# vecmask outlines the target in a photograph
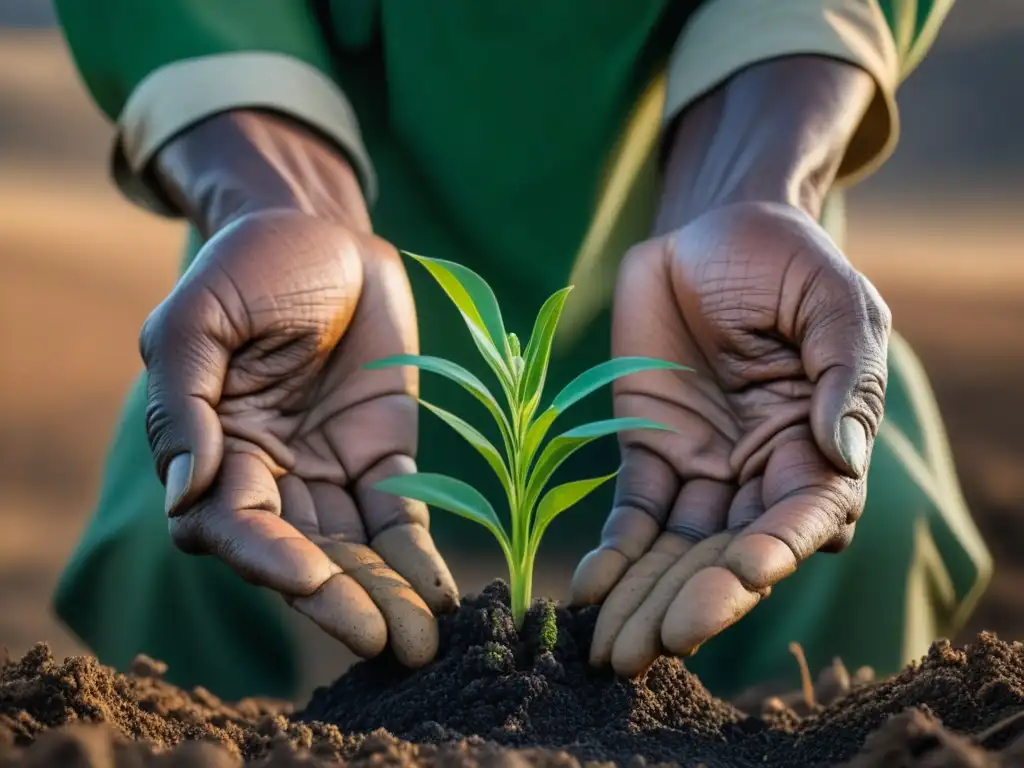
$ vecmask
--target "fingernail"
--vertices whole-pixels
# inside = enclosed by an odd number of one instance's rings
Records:
[[[189,453],[183,453],[175,456],[171,461],[167,470],[165,484],[165,513],[169,518],[180,514],[182,510],[178,509],[179,504],[188,491],[192,481],[194,466],[194,457]]]
[[[849,416],[843,418],[840,424],[839,448],[843,458],[857,477],[862,477],[866,469],[867,457],[867,439],[865,430],[860,421],[853,417]]]

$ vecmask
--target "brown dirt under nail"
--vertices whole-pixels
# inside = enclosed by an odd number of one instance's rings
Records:
[[[497,582],[441,622],[441,649],[437,661],[422,670],[404,671],[389,654],[354,667],[333,684],[318,690],[302,712],[282,702],[249,700],[228,705],[201,688],[185,691],[162,681],[162,664],[140,656],[129,674],[119,674],[87,656],[57,662],[42,643],[19,660],[0,660],[0,768],[191,766],[206,768],[252,764],[271,766],[575,766],[583,764],[718,766],[1024,766],[1024,717],[1013,717],[1024,709],[1024,644],[1007,644],[986,633],[962,650],[937,642],[921,663],[886,681],[859,685],[823,707],[791,709],[788,697],[771,697],[751,715],[711,696],[678,660],[660,659],[640,681],[623,681],[586,665],[586,650],[596,617],[593,609],[571,612],[538,602],[520,634],[511,623],[506,586]],[[545,621],[553,615],[558,634],[553,648],[543,640]]]

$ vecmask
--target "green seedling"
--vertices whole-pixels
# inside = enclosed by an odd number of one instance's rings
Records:
[[[557,291],[541,307],[525,351],[514,333],[506,333],[498,303],[491,288],[477,273],[457,263],[406,254],[425,267],[459,310],[481,355],[496,377],[504,396],[503,405],[477,376],[454,362],[431,356],[397,355],[369,363],[369,369],[411,365],[455,381],[484,405],[496,423],[503,447],[503,452],[465,419],[420,399],[421,404],[460,435],[481,454],[501,482],[509,510],[507,530],[491,503],[476,489],[461,480],[439,474],[423,473],[394,476],[375,484],[377,489],[460,515],[486,527],[498,541],[508,565],[514,622],[520,628],[531,602],[533,567],[541,538],[552,521],[618,473],[547,487],[557,468],[580,448],[599,438],[627,430],[668,430],[664,425],[644,418],[614,418],[577,426],[545,441],[556,419],[571,406],[603,386],[625,375],[659,369],[686,370],[680,365],[650,357],[625,357],[603,362],[574,378],[544,409],[540,406],[556,328],[571,286]]]

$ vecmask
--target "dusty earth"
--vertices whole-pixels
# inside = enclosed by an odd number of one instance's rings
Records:
[[[58,663],[44,644],[0,666],[0,766],[75,766],[90,767],[158,765],[228,766],[246,762],[268,765],[394,765],[577,766],[583,764],[718,766],[1009,766],[1024,765],[1024,644],[1008,645],[985,633],[964,650],[937,642],[921,663],[881,683],[860,672],[851,678],[838,662],[821,674],[813,687],[808,675],[803,699],[754,699],[743,709],[712,697],[678,659],[660,658],[641,678],[629,682],[590,668],[585,659],[597,611],[570,612],[538,602],[519,633],[512,622],[506,585],[497,581],[441,622],[441,648],[435,663],[411,673],[387,656],[353,666],[332,685],[318,689],[303,711],[278,702],[250,700],[227,705],[200,687],[186,692],[162,681],[166,666],[141,656],[127,675],[118,674],[84,655]]]
[[[431,762],[438,764],[572,764],[557,752],[500,754],[473,739],[445,748],[413,747],[382,735],[362,738],[350,727],[289,725],[281,704],[246,702],[229,708],[202,691],[176,690],[154,678],[154,665],[142,663],[138,675],[122,677],[84,657],[55,661],[83,650],[51,616],[48,601],[61,566],[74,544],[96,492],[103,456],[125,389],[137,369],[136,329],[172,283],[181,233],[178,226],[135,211],[116,197],[104,177],[109,130],[87,101],[60,44],[50,32],[0,32],[0,455],[0,642],[15,658],[0,674],[0,738],[39,739],[38,746],[0,765],[105,765],[106,755],[117,755],[122,765],[144,765],[152,746],[126,746],[122,736],[144,734],[168,746],[186,734],[203,734],[234,746],[224,753],[194,743],[158,759],[162,765],[231,765],[238,754],[255,758],[280,741],[324,747],[322,752],[368,765]],[[1006,640],[1024,638],[1024,617],[1019,601],[1024,582],[1024,410],[1020,404],[1024,353],[1019,314],[1024,303],[1024,120],[1005,73],[1023,35],[1013,39],[985,40],[980,55],[958,46],[925,65],[904,100],[904,145],[888,169],[852,197],[849,254],[891,303],[897,325],[923,357],[946,419],[965,492],[996,560],[996,575],[989,592],[957,643],[973,640],[982,628]],[[863,765],[1014,765],[1016,724],[981,739],[985,747],[1010,750],[1000,758],[975,751],[971,738],[1024,705],[1024,651],[985,635],[965,652],[937,645],[921,667],[881,686],[865,686],[818,712],[799,715],[772,701],[764,723],[740,718],[677,667],[661,665],[643,685],[614,694],[624,698],[615,727],[679,726],[702,733],[710,746],[691,755],[709,765],[751,761],[758,744],[785,763],[818,744],[836,743],[838,752],[813,753],[825,764],[854,758],[857,747],[839,739],[839,727],[864,735],[893,713],[911,708],[878,731]],[[331,680],[351,661],[319,632],[305,631],[306,701],[316,681]],[[642,713],[643,698],[653,680],[713,713],[699,728],[676,699],[663,713]],[[511,684],[534,690],[541,705],[565,685],[517,667]],[[546,563],[535,592],[560,597],[573,562]],[[493,574],[483,563],[454,562],[463,591],[479,590]],[[731,728],[747,746],[730,753],[712,735]],[[579,673],[565,645],[555,657],[568,675]],[[367,707],[388,699],[388,691],[358,691]],[[989,33],[982,26],[961,26],[975,42]],[[969,699],[969,709],[956,708],[952,691]],[[39,728],[73,723],[73,734]],[[48,639],[52,652],[33,645]],[[744,706],[757,716],[762,704]],[[438,721],[448,734],[458,727]],[[995,87],[1003,93],[981,101]]]

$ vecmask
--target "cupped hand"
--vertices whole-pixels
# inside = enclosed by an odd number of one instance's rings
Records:
[[[412,667],[432,660],[439,642],[434,614],[457,606],[457,589],[428,532],[426,507],[374,490],[374,483],[389,475],[414,471],[417,436],[416,372],[410,368],[365,371],[364,363],[388,355],[418,351],[414,301],[396,249],[375,236],[289,210],[250,214],[228,226],[210,240],[175,289],[145,322],[140,345],[148,374],[147,431],[159,474],[165,483],[170,535],[180,550],[219,557],[247,581],[277,591],[295,608],[363,657],[373,657],[390,642],[398,659]]]
[[[604,527],[601,544],[581,561],[571,585],[574,604],[601,604],[590,660],[629,677],[643,671],[663,652],[684,656],[747,614],[779,582],[817,551],[839,551],[849,543],[865,501],[865,475],[883,411],[890,312],[872,285],[851,266],[820,226],[802,211],[776,204],[737,204],[707,213],[676,233],[635,246],[624,261],[617,286],[613,320],[613,354],[661,357],[690,366],[695,372],[656,371],[633,375],[616,383],[615,415],[647,417],[671,426],[675,432],[640,431],[622,436],[623,461],[612,511]]]

